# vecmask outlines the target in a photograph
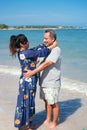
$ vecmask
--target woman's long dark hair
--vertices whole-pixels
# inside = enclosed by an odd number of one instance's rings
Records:
[[[28,40],[26,36],[23,34],[18,34],[20,35],[15,36],[17,35],[12,35],[10,38],[10,42],[9,47],[10,53],[13,55],[11,56],[16,55],[17,51],[20,49],[20,43],[23,44],[27,44]]]

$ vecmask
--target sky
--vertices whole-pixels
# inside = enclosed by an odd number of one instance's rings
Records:
[[[38,25],[54,25],[71,26],[80,26],[87,27],[87,0],[0,0],[0,24],[5,24],[9,26],[15,26]]]

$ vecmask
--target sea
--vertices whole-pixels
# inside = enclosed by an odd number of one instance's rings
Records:
[[[87,29],[55,29],[55,31],[57,35],[58,45],[61,49],[62,53],[61,73],[61,83],[62,83],[61,87],[67,89],[79,92],[87,95]],[[31,48],[38,45],[38,44],[43,43],[43,40],[44,30],[40,30],[38,29],[36,30],[0,30],[0,74],[7,74],[16,75],[20,75],[20,65],[17,57],[12,57],[9,51],[9,40],[11,35],[25,34],[27,37],[29,41],[29,48]]]

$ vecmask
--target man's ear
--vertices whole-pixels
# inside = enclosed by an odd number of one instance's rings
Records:
[[[52,38],[52,42],[56,41],[54,40],[56,39]]]

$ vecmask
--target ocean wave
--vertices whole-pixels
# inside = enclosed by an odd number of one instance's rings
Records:
[[[20,75],[21,71],[20,68],[12,66],[10,66],[0,65],[0,73],[9,74],[16,75]]]
[[[61,84],[61,88],[67,89],[72,91],[76,91],[80,93],[86,94],[87,97],[87,83],[82,82],[75,80],[70,79],[68,78],[62,77]],[[7,74],[15,75],[19,76],[21,73],[21,69],[19,67],[11,66],[0,65],[0,73]]]
[[[62,88],[67,88],[65,89],[76,91],[80,93],[86,94],[87,97],[87,83],[82,82],[75,80],[74,80],[67,78],[63,77],[62,80]]]

